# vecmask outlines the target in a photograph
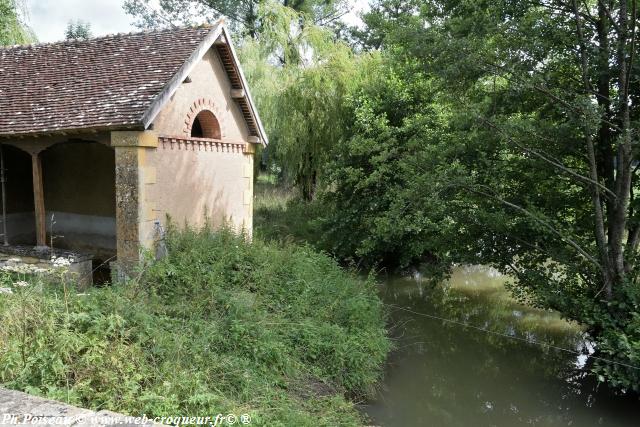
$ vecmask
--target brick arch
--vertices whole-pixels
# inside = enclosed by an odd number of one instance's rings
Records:
[[[222,131],[222,127],[219,121],[221,115],[213,101],[210,99],[201,98],[194,102],[187,113],[187,117],[185,120],[185,127],[183,131],[186,137],[191,137],[192,129],[197,118],[203,128],[204,138],[218,139],[222,139],[223,135]]]

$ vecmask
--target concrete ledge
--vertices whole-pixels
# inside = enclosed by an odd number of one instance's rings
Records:
[[[24,274],[41,276],[55,279],[61,276],[78,284],[81,288],[85,288],[93,284],[92,275],[92,255],[62,250],[52,250],[48,247],[36,248],[29,246],[12,245],[14,246],[0,246],[0,270]]]
[[[96,427],[119,426],[123,427],[144,426],[160,426],[160,424],[155,424],[149,420],[146,421],[140,417],[131,417],[108,411],[94,411],[76,407],[55,401],[29,395],[21,392],[0,388],[0,426],[23,425],[59,425],[79,427]]]

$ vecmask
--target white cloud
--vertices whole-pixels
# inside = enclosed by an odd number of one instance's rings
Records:
[[[30,25],[36,34],[39,42],[50,42],[64,39],[65,30],[69,21],[79,19],[90,23],[93,35],[98,36],[121,32],[128,32],[136,30],[132,24],[133,18],[127,15],[122,8],[122,0],[28,0]]]

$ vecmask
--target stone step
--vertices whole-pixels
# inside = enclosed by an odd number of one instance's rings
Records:
[[[162,426],[142,417],[132,417],[104,410],[94,411],[73,406],[63,403],[34,396],[21,392],[0,388],[0,426],[14,426],[18,425],[45,426],[99,427],[118,426],[123,427]]]

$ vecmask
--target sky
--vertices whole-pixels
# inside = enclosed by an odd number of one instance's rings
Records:
[[[37,37],[39,42],[51,42],[63,39],[66,27],[69,21],[79,19],[90,23],[93,36],[99,36],[121,32],[129,32],[137,30],[132,24],[133,18],[126,14],[122,8],[123,0],[27,0],[29,12],[28,20]],[[345,21],[352,25],[357,25],[360,21],[358,14],[362,11],[368,9],[368,0],[351,0],[351,12],[345,17]]]

